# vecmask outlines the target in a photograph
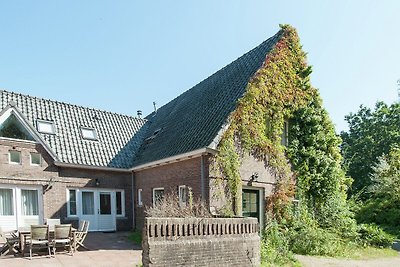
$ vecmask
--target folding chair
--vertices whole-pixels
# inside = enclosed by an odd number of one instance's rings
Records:
[[[16,231],[8,232],[3,232],[2,228],[0,226],[0,256],[6,255],[8,252],[12,252],[15,256],[16,253],[18,253],[17,246],[19,243],[19,239],[15,232]]]
[[[81,221],[80,221],[78,230],[73,233],[74,235],[74,251],[75,251],[80,247],[82,247],[86,249],[87,250],[89,250],[83,243],[88,233],[89,227],[89,221],[83,220]]]

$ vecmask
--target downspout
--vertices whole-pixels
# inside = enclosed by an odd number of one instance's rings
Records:
[[[205,180],[204,163],[204,157],[205,156],[201,155],[201,198],[204,203],[205,199]]]
[[[132,229],[134,230],[136,229],[135,218],[135,184],[134,173],[132,170],[131,175],[131,193],[132,199],[131,197],[132,207]]]

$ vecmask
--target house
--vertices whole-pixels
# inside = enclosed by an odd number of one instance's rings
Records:
[[[275,35],[143,119],[0,90],[0,224],[3,228],[10,229],[41,222],[46,218],[56,217],[65,222],[77,223],[81,219],[90,220],[90,231],[126,230],[142,226],[144,219],[144,210],[165,194],[175,192],[183,202],[189,187],[195,196],[204,200],[208,206],[220,208],[224,200],[214,198],[216,189],[215,182],[217,178],[212,169],[212,161],[218,153],[219,143],[229,126],[229,118],[237,107],[238,101],[246,92],[249,82],[259,69],[266,65],[266,59],[286,33],[284,28]],[[257,217],[263,223],[266,196],[271,195],[277,179],[265,163],[248,155],[241,160],[240,173],[242,184],[241,194],[242,198],[241,213],[245,216]]]

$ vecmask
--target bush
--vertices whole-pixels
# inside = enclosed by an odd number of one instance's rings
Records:
[[[163,199],[156,202],[156,204],[150,207],[146,207],[145,211],[146,217],[176,217],[180,218],[193,217],[203,218],[208,217],[212,217],[208,210],[204,202],[198,199],[197,200],[193,200],[189,192],[189,197],[187,203],[183,206],[180,205],[179,200],[177,195],[173,193],[169,194],[166,194]]]
[[[294,261],[292,254],[289,250],[289,245],[287,237],[287,229],[283,229],[276,221],[272,221],[272,222],[268,224],[263,233],[261,244],[261,257],[263,264],[267,264],[267,266],[274,266],[276,265],[281,266],[289,262]]]
[[[391,235],[382,230],[381,228],[374,224],[360,224],[358,227],[358,232],[360,235],[360,244],[363,246],[371,246],[383,248],[384,247],[390,247],[394,241],[394,237]]]

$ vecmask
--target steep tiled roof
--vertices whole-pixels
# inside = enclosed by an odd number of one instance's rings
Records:
[[[28,122],[35,128],[37,128],[37,119],[54,122],[56,130],[55,134],[40,134],[42,138],[55,153],[61,162],[66,163],[87,165],[104,167],[127,168],[132,166],[134,157],[143,139],[145,128],[145,120],[109,112],[53,101],[29,96],[6,91],[0,89],[0,111],[13,102]],[[81,137],[81,127],[87,127],[96,129],[98,137],[98,141],[94,141],[86,140]]]
[[[146,140],[142,145],[136,158],[134,165],[136,166],[202,148],[212,146],[213,141],[226,123],[230,114],[235,108],[238,100],[244,93],[249,80],[262,65],[267,55],[278,41],[282,35],[282,30],[278,33],[225,67],[201,82],[179,96],[159,109],[155,114],[151,114],[145,119],[148,119],[148,130],[146,136]]]

